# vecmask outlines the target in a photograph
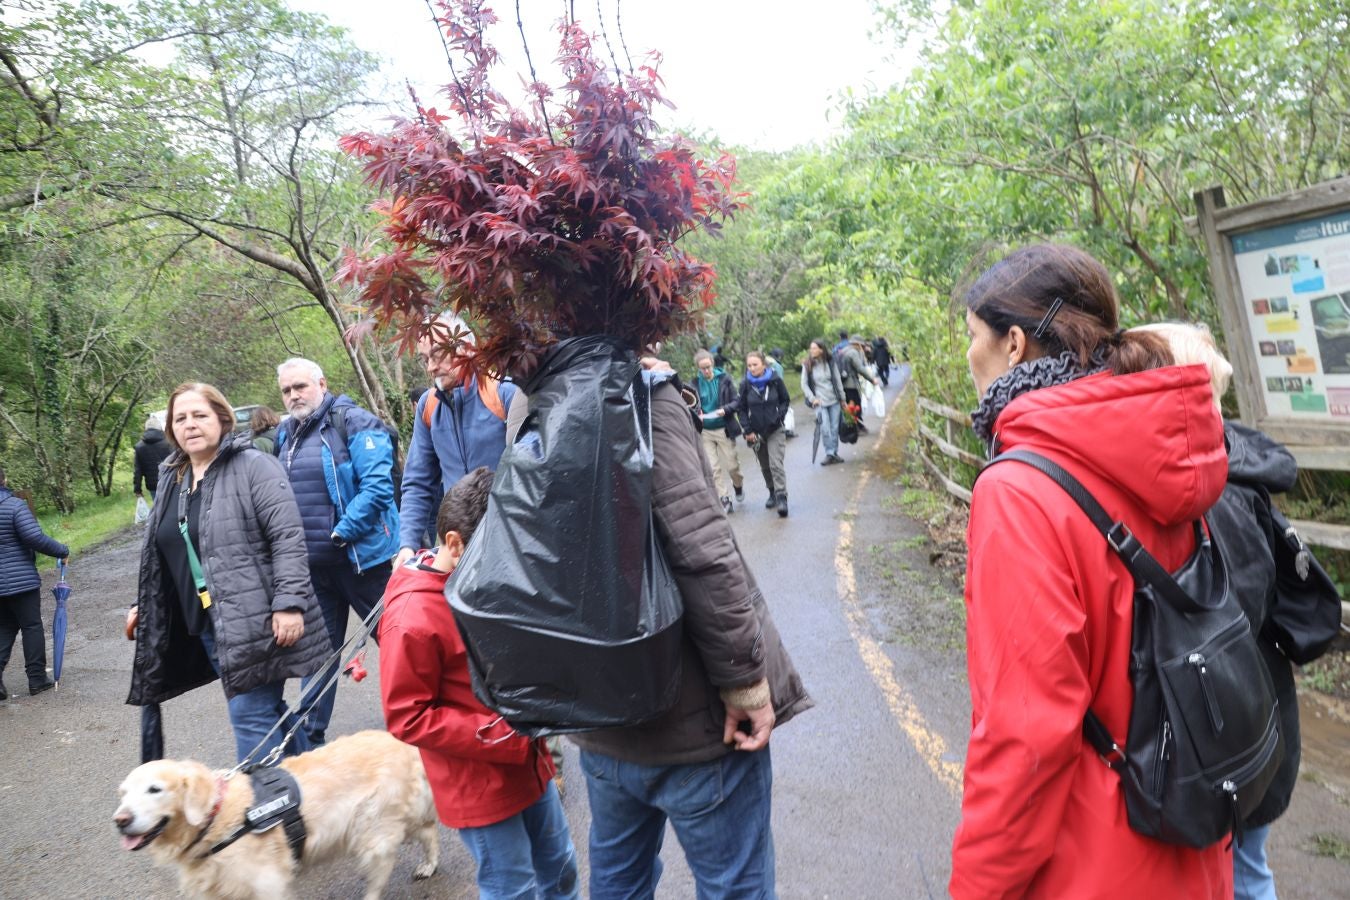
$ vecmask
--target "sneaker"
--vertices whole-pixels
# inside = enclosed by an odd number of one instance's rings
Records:
[[[723,497],[719,498],[725,513],[729,515],[733,513],[734,510],[732,500],[728,497]]]
[[[840,463],[843,460],[834,454],[829,454],[822,460],[821,465],[824,466],[828,466]]]
[[[776,500],[773,494],[770,494],[764,505],[766,509],[770,509],[774,508],[776,504]]]
[[[778,515],[784,518],[788,516],[788,506],[786,493],[778,493],[775,499]]]
[[[55,687],[55,683],[51,678],[47,677],[38,683],[30,682],[29,687],[29,691],[30,695],[36,695],[42,693]]]
[[[743,486],[739,485],[734,486],[734,494],[736,502],[744,502],[744,495]]]

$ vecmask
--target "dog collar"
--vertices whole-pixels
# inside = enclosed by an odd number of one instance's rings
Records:
[[[212,826],[221,809],[227,784],[225,778],[218,775],[216,781],[216,788],[212,806],[203,826],[194,839],[184,850],[190,849],[203,839]]]

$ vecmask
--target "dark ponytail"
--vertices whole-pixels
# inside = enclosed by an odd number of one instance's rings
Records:
[[[966,307],[1001,337],[1018,325],[1044,355],[1055,356],[1069,351],[1083,368],[1106,367],[1115,374],[1127,374],[1173,364],[1166,341],[1148,332],[1121,331],[1119,321],[1119,303],[1111,277],[1103,265],[1086,252],[1068,245],[1040,244],[1016,250],[985,271],[965,294]]]

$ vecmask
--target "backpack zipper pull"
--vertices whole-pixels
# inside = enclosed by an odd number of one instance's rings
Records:
[[[1200,684],[1206,708],[1215,735],[1222,733],[1224,723],[1212,688],[1207,677],[1208,671],[1205,658],[1201,653],[1195,652],[1188,655],[1187,662],[1195,669]]]
[[[1301,581],[1307,581],[1310,569],[1311,554],[1294,527],[1290,526],[1286,529],[1285,534],[1286,540],[1297,550],[1294,564],[1297,575]]]

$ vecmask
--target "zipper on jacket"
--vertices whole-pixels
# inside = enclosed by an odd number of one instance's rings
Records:
[[[337,501],[336,508],[339,522],[345,515],[345,500],[342,495],[341,485],[335,456],[329,443],[323,432],[322,423],[318,431],[318,436],[324,449],[328,454],[333,476],[334,488],[337,494]],[[349,541],[347,545],[356,567],[356,574],[362,574],[363,568],[354,541]],[[347,454],[350,460],[351,456],[350,449]]]
[[[1155,799],[1161,799],[1167,765],[1171,755],[1171,745],[1172,733],[1170,720],[1164,718],[1162,724],[1162,734],[1157,762],[1155,767],[1152,793]]]
[[[1208,676],[1207,662],[1203,654],[1194,651],[1187,658],[1187,663],[1192,666],[1197,675],[1201,689],[1205,705],[1213,730],[1216,735],[1221,733],[1224,725],[1222,716]]]

